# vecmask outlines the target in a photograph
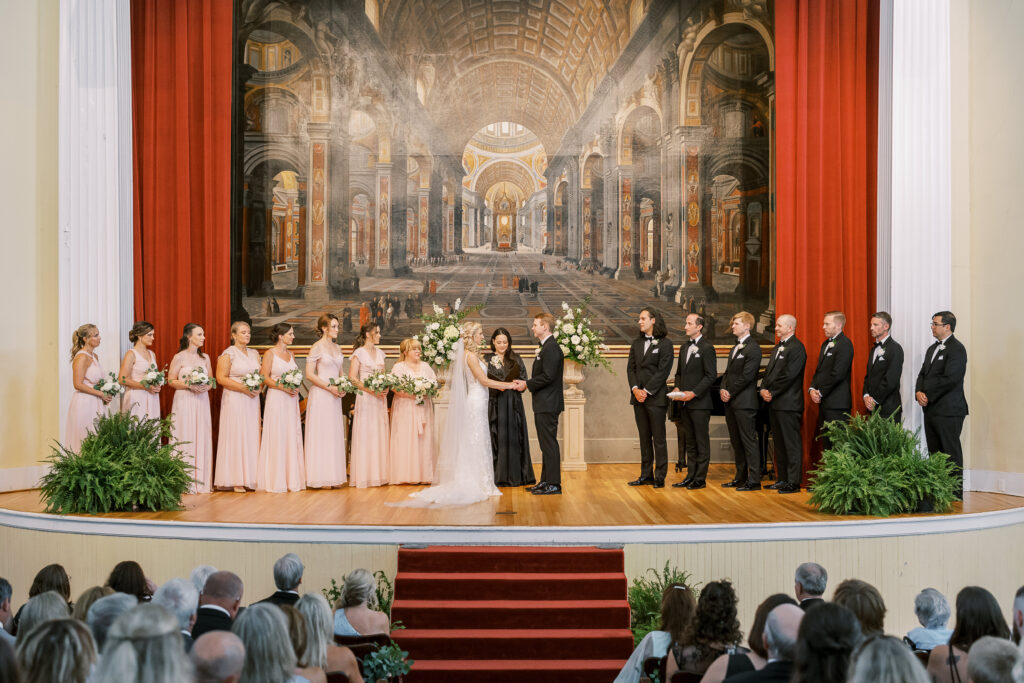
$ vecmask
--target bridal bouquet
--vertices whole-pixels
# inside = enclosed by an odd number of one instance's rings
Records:
[[[293,390],[297,389],[302,385],[304,377],[302,371],[297,368],[286,371],[280,376],[277,381],[278,386],[287,390]]]
[[[252,392],[259,392],[264,382],[264,377],[256,370],[245,375],[241,378],[241,382],[245,388]]]
[[[343,375],[331,378],[327,381],[329,386],[333,386],[338,388],[339,393],[361,393],[360,391],[349,377]]]
[[[417,400],[417,405],[423,405],[426,398],[437,398],[440,388],[437,381],[427,378],[406,376],[399,378],[400,382],[399,386],[394,387],[395,390],[415,396]]]
[[[603,354],[609,350],[603,342],[603,334],[592,328],[590,319],[584,316],[590,300],[589,295],[575,309],[563,301],[561,305],[564,312],[562,318],[556,318],[552,332],[566,359],[574,361],[582,365],[601,365],[611,370],[611,365]]]
[[[106,396],[111,398],[124,392],[124,386],[118,382],[116,375],[111,371],[106,378],[102,379],[92,387],[101,392]]]
[[[196,366],[184,376],[183,381],[189,386],[196,386],[207,385],[212,388],[216,388],[216,380],[208,375],[206,369],[202,366]]]
[[[365,379],[363,383],[369,391],[379,394],[384,393],[393,388],[397,388],[401,385],[402,379],[389,372],[380,371],[372,374]]]
[[[455,353],[454,349],[459,340],[461,323],[471,313],[479,310],[482,306],[476,306],[461,310],[461,299],[456,299],[454,306],[451,313],[447,313],[435,303],[433,307],[433,313],[421,316],[424,323],[424,329],[422,333],[413,337],[420,342],[422,350],[422,359],[430,365],[442,367],[447,367],[454,358]]]
[[[140,380],[140,384],[144,387],[148,389],[155,386],[157,387],[162,386],[166,383],[166,372],[159,370],[155,364],[151,364],[149,368]]]

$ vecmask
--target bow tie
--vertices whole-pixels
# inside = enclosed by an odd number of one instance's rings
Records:
[[[645,335],[645,340],[649,341],[653,341],[654,337],[650,335]]]
[[[697,344],[697,340],[689,340],[688,344],[692,346],[696,346]]]
[[[879,347],[883,346],[883,342],[879,341],[876,341],[874,344],[875,347]]]

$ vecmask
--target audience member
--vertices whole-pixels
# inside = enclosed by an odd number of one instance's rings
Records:
[[[748,651],[738,645],[742,637],[736,609],[737,599],[731,583],[726,580],[709,582],[700,593],[694,617],[684,635],[682,643],[673,644],[666,662],[666,677],[671,678],[675,671],[703,674],[714,660],[722,655]]]
[[[232,572],[218,571],[209,576],[199,597],[199,607],[196,620],[192,629],[192,639],[197,639],[205,633],[217,630],[231,630],[233,621],[238,612],[243,594],[243,584],[240,578]]]
[[[794,587],[796,598],[802,609],[806,610],[811,607],[824,603],[823,596],[827,586],[827,572],[821,565],[811,562],[800,564],[795,573],[795,583]]]
[[[241,680],[248,682],[271,683],[288,683],[304,679],[295,678],[295,670],[297,662],[289,637],[285,615],[282,610],[272,604],[258,603],[241,612],[232,627],[232,631],[240,638],[245,648],[245,660]]]
[[[760,669],[737,674],[726,679],[732,683],[768,683],[772,682],[787,683],[791,679],[799,629],[805,614],[804,610],[794,604],[783,604],[772,609],[765,621],[763,633],[763,647],[767,654],[765,665]]]
[[[367,569],[355,569],[345,577],[340,598],[335,606],[334,623],[334,634],[342,636],[356,636],[390,632],[389,617],[385,614],[376,610],[378,603],[376,592],[376,583],[372,574]]]
[[[696,602],[692,590],[682,583],[672,583],[665,587],[661,602],[659,630],[650,631],[636,647],[616,678],[614,683],[637,683],[641,676],[645,659],[652,657],[661,658],[666,656],[673,644],[683,642],[683,638],[696,610]]]
[[[320,593],[306,593],[294,606],[304,617],[307,629],[307,646],[304,656],[299,658],[299,666],[318,666],[328,673],[340,671],[346,674],[350,683],[363,683],[358,661],[350,649],[333,643],[331,611],[326,600]]]
[[[98,651],[102,651],[108,632],[115,620],[125,613],[137,606],[138,602],[135,596],[116,592],[108,596],[96,600],[88,611],[87,623],[92,633]]]
[[[190,580],[196,588],[198,593],[202,593],[206,581],[210,575],[217,572],[216,568],[210,565],[199,565],[192,570],[189,577]]]
[[[848,683],[931,683],[924,668],[903,641],[895,637],[880,635],[865,639],[853,654],[847,678]]]
[[[109,629],[96,674],[91,678],[90,683],[179,683],[192,680],[191,662],[185,655],[178,629],[178,622],[173,614],[160,605],[150,604],[140,604],[119,617]]]
[[[164,607],[177,619],[184,649],[187,653],[192,647],[194,642],[191,632],[196,620],[197,615],[199,595],[191,581],[178,578],[170,580],[157,589],[152,598],[152,603]]]
[[[231,631],[211,631],[196,639],[192,649],[189,654],[195,670],[195,683],[236,683],[240,679],[245,661],[245,650],[241,640]]]
[[[748,638],[748,643],[752,652],[722,655],[712,663],[702,679],[702,683],[719,683],[729,677],[743,673],[763,669],[767,663],[768,655],[764,640],[764,628],[769,613],[777,607],[784,604],[796,606],[797,602],[791,597],[785,594],[779,593],[768,597],[757,608]]]
[[[1010,640],[989,636],[983,636],[972,645],[969,651],[969,659],[967,667],[968,678],[971,683],[1006,683],[1012,681],[1014,668],[1021,659],[1021,652]]]
[[[304,567],[299,557],[293,553],[288,553],[277,560],[274,565],[273,574],[275,585],[277,589],[275,593],[259,602],[264,603],[271,603],[277,605],[294,605],[299,598],[298,588],[302,581]]]
[[[845,681],[851,655],[862,639],[860,623],[852,612],[841,605],[826,602],[807,611],[799,627],[792,682],[797,683],[841,683]]]
[[[1012,639],[1014,643],[1020,644],[1022,639],[1021,634],[1024,627],[1024,585],[1016,591],[1012,609]]]
[[[53,591],[47,591],[32,598],[27,602],[21,611],[22,616],[19,627],[19,636],[30,632],[32,628],[48,620],[66,618],[70,617],[70,611],[67,601],[60,595]]]
[[[88,629],[79,621],[69,618],[59,618],[40,623],[37,627],[25,630],[18,638],[17,655],[24,683],[86,683],[97,658],[96,648]]]
[[[70,580],[64,568],[59,564],[50,564],[41,569],[35,576],[29,590],[28,595],[29,599],[48,591],[53,591],[64,597],[69,604],[69,610],[73,607],[70,603]],[[25,605],[18,609],[9,632],[17,637],[21,617],[21,613]]]
[[[947,628],[948,622],[951,615],[950,605],[944,595],[934,588],[925,588],[916,596],[914,606],[915,613],[921,626],[913,629],[907,633],[907,637],[914,645],[915,649],[922,650],[931,650],[938,645],[947,645],[953,630]]]
[[[133,561],[123,561],[116,564],[105,584],[117,592],[134,595],[139,602],[146,602],[150,600],[153,592],[152,588],[139,564]]]
[[[114,590],[108,586],[94,586],[83,591],[75,602],[72,613],[72,617],[86,623],[88,613],[93,604],[98,600],[103,597],[114,594]]]
[[[838,585],[833,595],[832,601],[849,609],[854,613],[861,625],[862,635],[866,637],[883,634],[886,609],[882,596],[876,588],[870,584],[858,579],[846,579]]]
[[[948,645],[938,645],[931,652],[928,662],[928,671],[936,683],[951,683],[967,680],[968,653],[975,642],[982,637],[987,636],[1008,639],[1010,635],[1009,630],[997,602],[991,593],[983,588],[968,585],[959,592],[956,599],[956,621]]]
[[[312,683],[326,683],[326,677],[324,669],[320,666],[304,664],[309,643],[307,627],[303,615],[294,607],[290,605],[279,605],[286,617],[288,632],[297,663],[297,674],[303,676]]]
[[[4,578],[0,578],[0,641],[5,641],[9,643],[13,646],[15,639],[13,635],[7,630],[13,620],[13,612],[11,603],[13,592],[13,588],[9,582]]]
[[[0,639],[0,682],[5,683],[22,683],[23,679],[21,675],[19,665],[16,657],[14,648],[10,641]]]

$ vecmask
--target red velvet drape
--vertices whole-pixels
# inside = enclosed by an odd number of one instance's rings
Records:
[[[805,386],[810,382],[824,336],[820,328],[824,312],[841,309],[847,316],[846,333],[854,343],[853,392],[854,409],[862,407],[861,390],[865,361],[872,343],[866,329],[875,304],[875,276],[878,0],[786,0],[775,3],[776,43],[777,314],[791,313],[798,318],[798,335],[807,346],[808,358]],[[810,407],[805,416],[805,472],[819,456],[820,446],[812,441],[818,408],[808,400]]]
[[[214,359],[229,343],[230,307],[230,156],[233,18],[231,0],[131,0],[133,123],[135,318],[150,321],[156,328],[155,352],[161,364],[167,364],[177,350],[181,330],[187,322],[202,324],[206,333],[205,351]],[[163,414],[169,413],[172,391],[163,391]],[[220,401],[212,400],[215,413]]]

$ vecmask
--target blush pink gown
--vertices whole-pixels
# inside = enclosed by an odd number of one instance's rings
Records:
[[[304,460],[300,413],[298,396],[291,396],[284,391],[268,388],[265,401],[263,426],[257,468],[257,490],[275,492],[299,491],[305,488]],[[266,352],[272,354],[271,378],[276,380],[286,372],[298,368],[293,357],[283,362],[272,349]]]
[[[65,427],[64,446],[69,450],[78,452],[82,442],[88,433],[94,431],[94,421],[105,411],[105,405],[102,399],[97,396],[76,390],[73,393],[69,407]],[[86,370],[84,377],[86,384],[92,386],[99,382],[104,376],[103,370],[98,359],[87,351],[81,349],[76,355],[84,354],[92,359]]]
[[[180,446],[182,456],[195,468],[191,473],[196,482],[191,489],[191,493],[209,493],[212,489],[213,462],[212,423],[210,407],[209,392],[195,393],[189,389],[175,390],[171,410],[171,430],[174,439],[180,442],[187,442]],[[180,369],[178,379],[182,378],[192,370],[194,366],[184,366]],[[213,376],[209,357],[203,359],[203,366],[208,374]]]
[[[259,394],[253,397],[236,391],[224,389],[222,393],[214,485],[221,488],[243,487],[252,489],[256,487],[257,456],[260,450],[260,403]],[[260,370],[260,361],[256,350],[248,349],[244,353],[232,345],[221,354],[231,359],[229,377],[240,382],[243,376]]]
[[[126,388],[121,404],[123,412],[130,413],[142,418],[160,419],[160,406],[159,393],[154,394],[144,389],[136,389]],[[146,359],[139,355],[133,348],[132,353],[135,359],[130,372],[130,378],[138,383],[149,368],[156,363],[155,353],[149,351],[150,358]]]
[[[341,398],[313,384],[307,396],[305,438],[305,466],[306,486],[313,488],[322,488],[342,485],[346,480],[346,451],[344,421]],[[316,375],[325,380],[343,375],[344,357],[339,348],[337,354],[324,353],[324,343],[316,343],[310,350],[306,363],[307,374],[312,374],[314,366]]]
[[[356,399],[351,438],[351,459],[350,484],[356,487],[369,487],[387,484],[389,473],[389,434],[387,401],[367,393],[359,393]],[[360,367],[358,376],[361,382],[375,372],[383,370],[385,365],[385,354],[380,348],[375,348],[373,357],[364,346],[354,351],[352,357],[359,360]]]
[[[433,478],[433,425],[434,419],[432,401],[427,397],[422,405],[417,405],[416,399],[396,397],[392,401],[390,440],[390,483],[431,483]],[[396,363],[391,372],[397,375],[436,379],[436,375],[429,365],[421,361],[415,371],[404,362]]]

